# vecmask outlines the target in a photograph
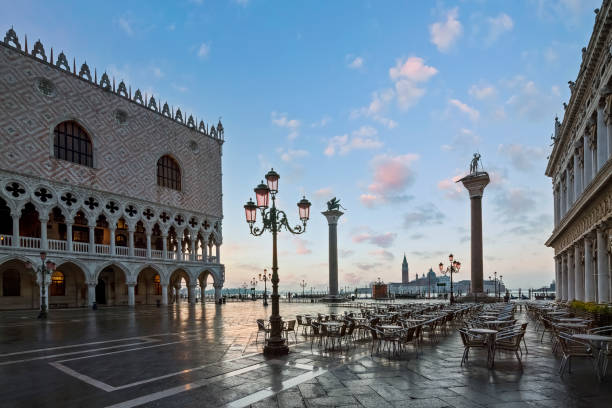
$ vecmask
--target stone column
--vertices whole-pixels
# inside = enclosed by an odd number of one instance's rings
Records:
[[[116,228],[112,227],[113,228],[109,228],[110,234],[110,252],[111,256],[116,256],[115,243],[115,234]]]
[[[47,250],[48,248],[47,227],[48,222],[48,218],[42,217],[42,218],[39,216],[40,225],[41,229],[41,241],[40,245],[42,250]]]
[[[574,264],[575,286],[575,296],[576,300],[583,301],[585,297],[584,292],[584,276],[581,259],[581,249],[579,243],[574,246]]]
[[[162,305],[168,305],[168,284],[162,283],[161,282],[161,287],[162,291],[161,300]]]
[[[92,306],[95,301],[96,303],[96,288],[97,284],[89,282],[88,284],[87,282],[88,292],[88,306]]]
[[[128,226],[128,255],[131,257],[135,256],[134,255],[134,227],[130,226]]]
[[[19,225],[19,221],[20,217],[19,214],[13,214],[11,215],[12,219],[12,246],[16,248],[20,247],[20,238]],[[22,211],[18,211],[19,213]]]
[[[605,121],[604,106],[600,103],[597,110],[597,172],[606,164],[608,156],[608,140],[607,127]]]
[[[220,260],[220,244],[216,244],[216,253],[215,251],[216,257],[216,263],[221,263]]]
[[[568,284],[568,273],[567,254],[563,253],[561,257],[562,275],[562,280],[563,284],[562,289],[562,296],[561,300],[565,302],[566,301],[568,300],[568,295],[569,291]]]
[[[96,253],[95,246],[95,224],[93,225],[89,224],[91,225],[88,225],[89,231],[89,254],[94,254]]]
[[[489,175],[485,172],[477,172],[469,175],[460,180],[469,192],[471,208],[471,289],[473,294],[484,294],[483,285],[483,251],[482,228],[482,199],[485,188],[490,181]]]
[[[127,283],[128,289],[128,305],[130,306],[134,306],[135,304],[135,283]]]
[[[201,284],[200,288],[201,296],[201,302],[204,303],[205,299],[206,284]]]
[[[151,234],[152,234],[150,229],[147,229],[146,232],[146,255],[148,259],[151,259],[152,258],[151,249]]]
[[[191,261],[195,261],[197,260],[196,247],[196,239],[194,238],[192,238],[190,244],[190,259]]]
[[[163,259],[167,259],[167,252],[168,238],[167,234],[162,234],[162,242],[163,248],[162,253],[163,251],[162,257]]]
[[[597,266],[598,288],[598,303],[610,303],[610,269],[608,263],[607,243],[608,237],[605,227],[605,225],[599,225],[596,232],[597,240]]]
[[[592,154],[590,138],[589,133],[586,133],[583,138],[583,146],[584,168],[584,181],[583,190],[588,186],[591,181],[593,176],[592,163]]]
[[[573,162],[574,170],[574,201],[578,200],[581,194],[582,190],[581,191],[582,177],[579,156],[579,149],[575,147],[574,152]]]
[[[179,304],[180,302],[180,286],[175,286],[175,295],[176,303]]]
[[[556,228],[559,223],[559,195],[557,192],[557,187],[554,183],[553,186],[553,203],[554,219],[555,223],[554,227]]]
[[[73,235],[72,228],[73,224],[72,222],[68,222],[68,220],[66,220],[66,249],[69,253],[73,251],[73,243],[72,245],[73,239],[72,241]]]
[[[213,287],[214,285],[215,295],[214,293],[215,298],[215,302],[219,302],[217,301],[222,298],[222,287],[224,287],[220,284],[214,284]]]
[[[188,303],[193,305],[194,303],[195,305],[195,291],[196,285],[190,283],[188,286]]]
[[[566,215],[568,208],[568,196],[567,187],[568,183],[567,168],[563,173],[564,177],[562,179],[562,206],[561,204],[562,211],[561,216],[562,214],[562,218]]]
[[[592,258],[593,254],[592,252],[593,238],[589,233],[584,239],[584,243],[585,247],[584,252],[584,262],[585,284],[585,302],[595,302],[595,282],[594,275]]]
[[[554,258],[555,266],[555,299],[560,300],[562,296],[561,297],[562,291],[562,275],[561,268],[560,255],[558,255]]]
[[[329,255],[329,290],[328,297],[330,301],[338,298],[338,259],[337,252],[338,254],[337,241],[337,226],[339,218],[345,213],[338,210],[329,210],[321,213],[326,217],[328,223],[329,235],[329,243],[328,247]]]
[[[176,233],[177,243],[177,257],[179,261],[183,261],[183,238],[184,240],[183,230],[178,231],[178,229]]]
[[[573,252],[570,248],[567,252],[566,258],[568,274],[568,300],[571,301],[575,299],[575,282],[574,267]]]

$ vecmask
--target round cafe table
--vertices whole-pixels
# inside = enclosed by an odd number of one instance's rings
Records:
[[[598,354],[596,362],[597,368],[596,372],[599,380],[602,380],[603,361],[604,362],[603,358],[606,358],[604,350],[604,343],[612,342],[612,336],[606,336],[594,334],[573,334],[572,338],[583,340],[586,340],[595,345],[599,349]]]
[[[488,351],[487,362],[489,367],[492,368],[494,364],[495,348],[495,342],[496,336],[498,332],[497,330],[488,329],[484,328],[474,328],[467,330],[471,333],[486,335],[487,337]]]
[[[384,330],[397,330],[402,329],[402,326],[396,325],[380,325],[378,327]]]
[[[578,323],[585,322],[585,319],[579,318],[557,318],[556,320],[560,322],[569,323]]]

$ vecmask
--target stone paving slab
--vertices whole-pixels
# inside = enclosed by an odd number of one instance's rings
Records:
[[[269,360],[261,355],[263,340],[255,342],[256,318],[266,318],[270,310],[255,303],[245,302],[222,305],[173,306],[166,308],[145,307],[101,309],[95,312],[83,309],[52,311],[48,322],[37,321],[35,311],[0,312],[0,407],[123,407],[134,406],[157,407],[245,406],[262,407],[328,407],[333,406],[384,407],[609,407],[612,399],[612,375],[608,374],[602,383],[597,382],[589,362],[577,361],[572,365],[572,372],[561,379],[557,373],[559,359],[551,353],[548,338],[541,343],[530,324],[526,338],[530,353],[523,355],[523,371],[512,354],[498,355],[494,370],[486,366],[486,352],[471,352],[468,365],[460,366],[463,349],[457,331],[451,330],[434,341],[426,341],[419,356],[410,348],[400,355],[389,358],[386,353],[371,355],[368,342],[359,342],[348,352],[326,352],[310,345],[310,340],[299,335],[297,345],[292,339],[290,356]],[[313,304],[281,304],[281,314],[288,317],[300,312],[330,312],[333,306]]]

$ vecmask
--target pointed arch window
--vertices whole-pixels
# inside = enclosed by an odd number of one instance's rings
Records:
[[[51,284],[49,287],[49,292],[50,296],[65,296],[65,277],[63,273],[59,271],[54,271],[51,277]]]
[[[160,186],[169,188],[180,191],[181,189],[181,172],[180,167],[175,159],[168,155],[164,155],[158,160],[157,165],[157,184]]]
[[[75,121],[66,121],[57,125],[54,130],[54,157],[58,159],[64,160],[93,168],[93,152],[91,139],[85,130]]]

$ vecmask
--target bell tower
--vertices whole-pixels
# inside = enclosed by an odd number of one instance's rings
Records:
[[[402,282],[403,284],[407,284],[409,281],[409,269],[408,264],[405,253],[404,256],[402,264]]]

